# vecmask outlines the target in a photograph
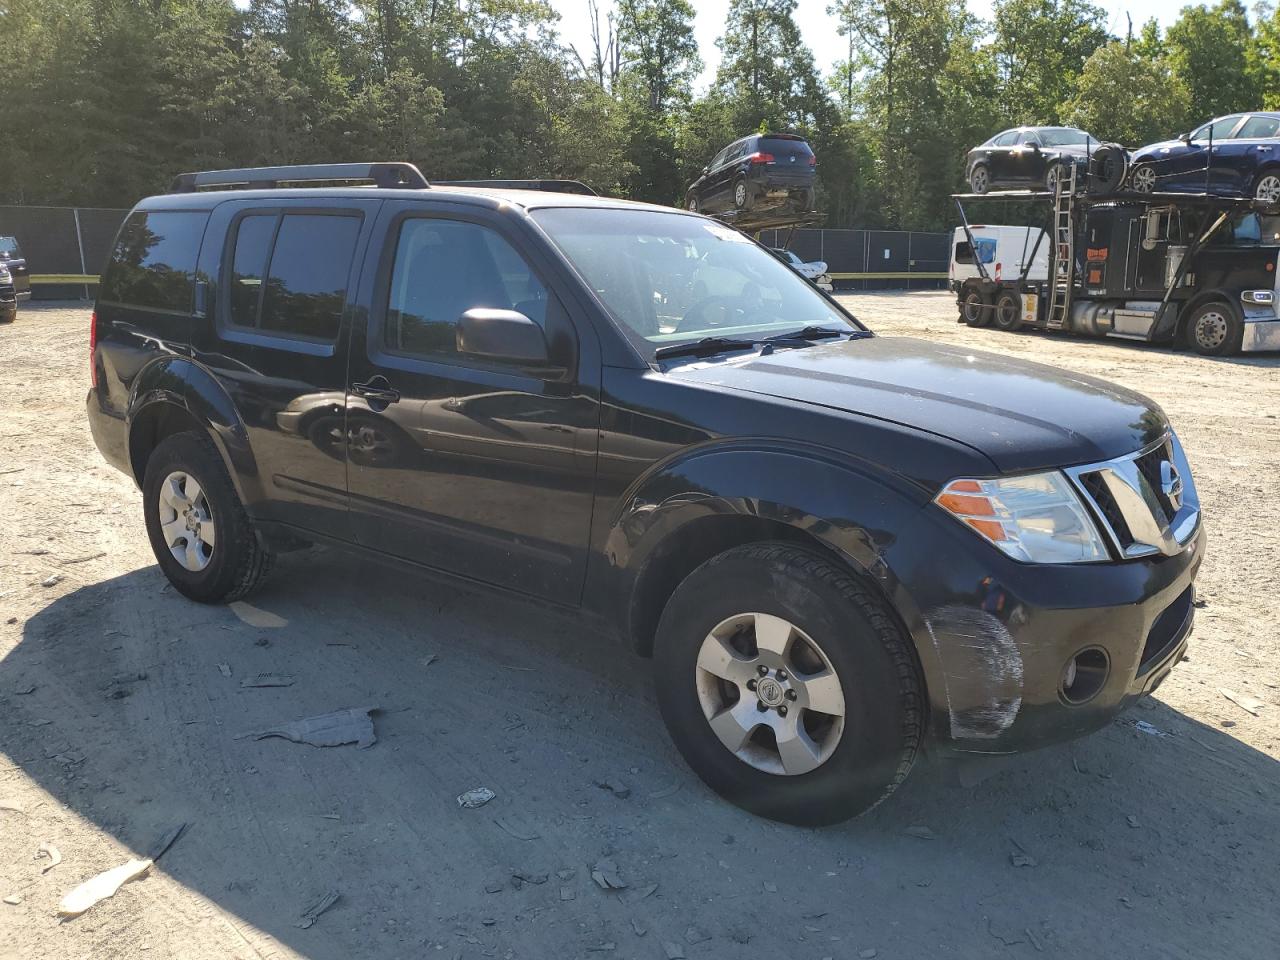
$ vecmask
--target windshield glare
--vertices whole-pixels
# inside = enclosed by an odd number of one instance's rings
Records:
[[[553,208],[533,211],[533,215],[634,342],[651,358],[658,347],[714,336],[747,338],[799,331],[812,325],[851,331],[856,329],[847,317],[790,268],[741,233],[709,219],[677,213],[599,208]]]

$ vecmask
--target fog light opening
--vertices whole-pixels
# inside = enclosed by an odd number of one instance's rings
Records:
[[[1093,698],[1104,687],[1109,671],[1109,660],[1104,650],[1095,647],[1081,651],[1069,659],[1064,667],[1061,686],[1061,694],[1065,701],[1071,704],[1082,704]]]

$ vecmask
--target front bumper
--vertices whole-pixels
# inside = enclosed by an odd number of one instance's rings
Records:
[[[1245,352],[1274,351],[1280,351],[1280,319],[1264,316],[1250,316],[1246,314],[1244,319],[1241,349]]]
[[[908,624],[919,651],[929,696],[932,742],[946,753],[1008,754],[1080,737],[1107,725],[1137,698],[1154,690],[1183,656],[1194,620],[1194,582],[1206,548],[1203,522],[1177,555],[1107,563],[1051,566],[1021,564],[1008,559],[964,529],[950,530],[927,518],[929,550],[920,550],[915,569],[906,569],[902,586],[920,600],[919,612]],[[1073,703],[1063,687],[1067,663],[1085,651],[1100,651],[1106,662],[1105,678],[1086,700]]]

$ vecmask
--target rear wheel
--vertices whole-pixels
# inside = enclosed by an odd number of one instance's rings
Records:
[[[745,210],[750,208],[750,191],[745,179],[741,178],[734,185],[733,197],[734,205],[738,210]]]
[[[687,197],[686,204],[687,210],[694,213],[700,212],[700,207],[698,199],[695,195],[691,194]]]
[[[1264,171],[1258,178],[1255,184],[1253,194],[1255,199],[1269,203],[1275,203],[1280,202],[1280,168],[1273,168]]]
[[[1243,322],[1228,303],[1216,301],[1200,305],[1188,316],[1186,328],[1188,343],[1195,352],[1207,356],[1226,356],[1239,354],[1243,337]]]
[[[172,435],[159,444],[148,459],[143,485],[145,523],[153,551],[164,574],[178,591],[198,602],[217,603],[236,599],[252,592],[269,569],[272,556],[259,541],[217,450],[208,437],[193,432]]]
[[[879,599],[847,572],[821,556],[785,543],[763,543],[734,548],[702,565],[679,586],[668,603],[658,627],[654,659],[659,706],[675,744],[697,774],[726,799],[758,815],[804,825],[831,824],[866,812],[891,793],[911,769],[922,735],[923,695],[915,660],[905,637]]]
[[[969,184],[973,193],[978,194],[984,194],[988,192],[990,188],[990,177],[986,166],[979,164],[972,169],[969,175]]]
[[[1022,324],[1021,314],[1022,310],[1021,298],[1016,292],[1006,290],[1001,292],[996,298],[992,311],[994,325],[1002,330],[1011,331],[1018,329]]]
[[[1050,164],[1046,173],[1045,180],[1045,187],[1048,192],[1054,193],[1060,180],[1066,183],[1070,175],[1069,168],[1066,164],[1054,162]]]
[[[990,308],[991,302],[990,298],[975,286],[971,286],[964,292],[961,303],[961,317],[966,324],[972,327],[980,327],[988,325],[991,321]]]

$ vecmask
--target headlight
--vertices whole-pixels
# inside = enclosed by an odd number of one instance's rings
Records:
[[[1034,563],[1068,563],[1107,560],[1109,555],[1100,534],[1083,504],[1062,473],[1053,472],[997,479],[960,479],[950,482],[934,500],[937,504],[1015,560]]]
[[[11,279],[11,275],[9,270],[5,265],[0,265],[0,282],[9,282]]]
[[[1241,301],[1247,304],[1258,305],[1271,305],[1274,301],[1275,295],[1273,290],[1261,289],[1263,290],[1246,290],[1241,293]]]

